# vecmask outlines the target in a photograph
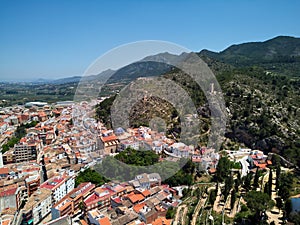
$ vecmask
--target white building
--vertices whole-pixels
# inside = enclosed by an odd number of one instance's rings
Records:
[[[24,207],[23,212],[23,222],[28,224],[33,223],[33,224],[37,224],[50,213],[52,204],[51,194],[51,190],[45,189],[40,189],[35,192],[35,193],[31,195]]]
[[[53,203],[54,204],[58,202],[60,200],[67,194],[74,189],[75,185],[75,181],[74,177],[67,177],[61,176],[59,177],[54,177],[48,180],[42,184],[41,185],[40,187],[46,189],[51,190],[52,201]]]

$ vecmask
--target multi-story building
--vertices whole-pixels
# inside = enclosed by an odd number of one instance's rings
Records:
[[[101,140],[100,144],[100,148],[104,150],[104,154],[107,155],[111,154],[112,153],[116,153],[117,147],[119,143],[119,140],[118,140],[116,135],[112,134],[105,136],[101,136],[100,140]]]
[[[93,194],[88,197],[84,201],[84,205],[87,210],[98,209],[100,209],[111,206],[110,205],[110,198],[115,195],[115,192],[107,188],[103,188],[100,187],[96,188]]]
[[[18,162],[33,160],[37,159],[37,154],[38,154],[41,147],[40,143],[38,142],[31,143],[25,142],[20,142],[20,143],[15,145],[14,148],[15,161]]]
[[[25,179],[25,185],[27,189],[28,196],[30,197],[32,193],[36,191],[39,188],[40,184],[40,178],[39,174],[37,175],[31,176]]]
[[[50,213],[52,204],[51,194],[51,190],[45,189],[38,189],[37,191],[30,196],[22,211],[22,225],[32,225],[37,224],[46,216]]]
[[[75,181],[74,177],[62,176],[57,176],[59,177],[54,177],[46,181],[42,184],[41,183],[40,188],[42,188],[51,190],[52,203],[54,204],[61,200],[64,197],[71,191],[73,190],[75,185]]]
[[[66,215],[73,215],[77,213],[81,210],[84,210],[83,205],[83,200],[94,190],[95,186],[95,185],[89,182],[90,183],[83,183],[81,184],[76,188],[68,194],[61,200],[52,207],[51,210],[52,218],[53,220]]]
[[[20,206],[20,189],[17,184],[13,184],[6,187],[0,188],[0,212],[7,208],[11,208],[18,209]]]
[[[12,150],[10,150],[6,152],[2,155],[3,159],[3,163],[4,165],[12,163],[16,162],[15,161],[15,155]]]

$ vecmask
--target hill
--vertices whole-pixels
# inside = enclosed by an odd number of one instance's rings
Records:
[[[207,56],[213,58],[225,63],[230,64],[234,66],[240,67],[257,65],[271,71],[294,77],[300,77],[300,38],[291,37],[285,36],[279,36],[272,39],[262,42],[253,42],[240,44],[231,46],[224,50],[218,53],[207,50],[202,50],[198,55]]]
[[[277,152],[285,156],[294,162],[300,164],[300,160],[296,156],[300,154],[299,150],[300,146],[300,88],[300,78],[291,77],[291,73],[281,72],[277,69],[271,71],[267,68],[269,64],[280,64],[282,68],[297,75],[300,72],[293,67],[297,64],[299,38],[278,37],[268,41],[256,43],[249,43],[232,46],[220,53],[214,53],[206,51],[202,51],[198,54],[205,61],[215,74],[222,88],[229,116],[229,121],[227,125],[226,138],[223,144],[223,148],[232,149],[242,145],[252,148],[260,149],[266,152]],[[176,110],[169,104],[158,98],[153,97],[149,97],[136,104],[131,111],[130,120],[132,126],[137,126],[143,124],[148,125],[149,121],[154,117],[161,117],[166,121],[169,135],[175,137],[180,136],[180,127],[178,126],[180,119],[176,114]],[[173,69],[166,72],[163,76],[176,82],[186,90],[193,100],[197,108],[201,121],[201,125],[199,128],[199,145],[205,145],[207,141],[207,136],[210,124],[210,112],[205,98],[199,86],[188,76],[178,69]],[[295,62],[290,62],[285,59],[289,57],[295,59]],[[287,47],[281,47],[284,43]],[[101,109],[101,104],[97,107]],[[271,49],[273,53],[270,54]]]

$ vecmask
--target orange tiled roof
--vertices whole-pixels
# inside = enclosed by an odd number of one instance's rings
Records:
[[[111,225],[111,224],[108,218],[107,217],[103,217],[105,218],[102,218],[98,220],[100,225]]]
[[[144,190],[142,193],[143,196],[147,197],[147,196],[151,195],[151,192],[148,190]]]
[[[8,174],[9,173],[9,169],[4,167],[5,168],[0,168],[0,174]]]
[[[129,200],[133,203],[135,203],[139,201],[144,200],[144,198],[142,194],[133,194],[129,196],[128,195]]]
[[[133,207],[133,209],[136,213],[140,213],[139,212],[146,204],[144,201],[143,203],[137,204]]]
[[[172,220],[171,219],[167,219],[164,217],[160,217],[162,218],[157,218],[156,220],[152,222],[152,225],[170,225]]]
[[[117,137],[114,135],[109,135],[111,136],[101,137],[101,140],[104,142],[108,142],[117,140]]]

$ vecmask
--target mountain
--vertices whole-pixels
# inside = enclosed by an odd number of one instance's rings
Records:
[[[300,152],[300,103],[299,54],[299,38],[285,37],[281,36],[267,41],[241,44],[232,46],[219,53],[204,50],[198,53],[215,74],[222,88],[228,114],[227,128],[223,145],[223,149],[235,149],[242,145],[262,150],[266,152],[277,152],[286,157],[300,166],[300,160],[298,156]],[[160,99],[153,96],[145,99],[133,106],[129,119],[132,126],[147,125],[153,116],[165,119],[168,130],[168,135],[172,136],[180,134],[179,119],[173,106]],[[200,87],[188,76],[180,70],[173,67],[170,71],[165,72],[162,76],[172,80],[178,84],[191,96],[197,109],[201,122],[199,141],[199,145],[206,145],[210,123],[210,111]],[[142,67],[135,65],[129,65],[130,71],[126,77],[127,81],[135,79],[137,74],[142,74]],[[176,61],[176,57],[167,53],[163,53],[158,55],[146,57],[146,60],[157,59],[167,62],[171,60]],[[100,116],[111,114],[108,106],[109,99],[104,103],[106,108],[103,113],[102,103],[97,108],[99,119],[106,121],[111,121]]]
[[[279,36],[272,39],[262,42],[252,42],[234,45],[231,46],[220,52],[214,52],[207,50],[203,50],[198,54],[201,56],[205,56],[216,59],[222,62],[227,63],[234,66],[240,67],[257,65],[274,72],[295,77],[300,77],[300,38],[291,37],[287,36]]]

